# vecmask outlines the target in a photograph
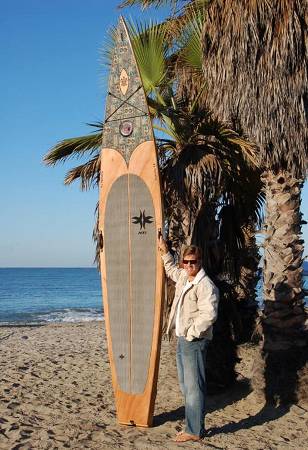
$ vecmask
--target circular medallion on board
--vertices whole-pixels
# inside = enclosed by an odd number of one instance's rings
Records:
[[[131,135],[133,131],[133,126],[132,122],[128,121],[125,121],[120,123],[119,130],[122,136],[127,137]]]

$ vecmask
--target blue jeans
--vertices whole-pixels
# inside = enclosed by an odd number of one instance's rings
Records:
[[[209,340],[203,339],[195,340],[191,342],[186,340],[184,336],[178,338],[176,357],[177,363],[178,377],[181,391],[184,397],[185,403],[185,408],[186,432],[201,437],[204,435],[205,401],[206,386],[205,373],[205,358]]]

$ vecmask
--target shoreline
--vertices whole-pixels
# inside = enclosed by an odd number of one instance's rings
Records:
[[[57,321],[51,322],[43,322],[39,323],[31,322],[27,323],[27,322],[18,323],[18,322],[9,324],[0,322],[0,329],[5,328],[25,328],[42,327],[56,325],[76,325],[92,323],[100,323],[104,322],[104,316],[100,317],[102,318],[97,319],[93,319],[77,321],[63,321],[55,322]]]
[[[118,425],[116,419],[103,320],[74,323],[54,323],[41,326],[8,326],[0,328],[0,450],[21,449],[94,449],[142,449],[209,448],[239,450],[305,449],[307,441],[307,411],[299,407],[269,409],[257,404],[249,387],[249,380],[257,347],[245,344],[239,347],[238,381],[234,387],[225,393],[207,397],[206,427],[211,433],[203,443],[177,445],[171,440],[184,421],[184,408],[177,381],[175,358],[175,342],[162,341],[161,360],[153,427],[145,429]]]

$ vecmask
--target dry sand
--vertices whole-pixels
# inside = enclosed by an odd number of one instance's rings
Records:
[[[242,362],[238,365],[239,381],[233,389],[222,395],[208,397],[206,426],[210,433],[203,443],[175,444],[171,439],[182,424],[184,410],[177,382],[174,352],[174,345],[163,341],[158,391],[156,402],[154,427],[147,429],[119,426],[116,421],[103,323],[94,322],[83,324],[50,325],[40,327],[0,328],[0,450],[31,449],[129,449],[173,449],[177,448],[236,449],[308,449],[307,412],[304,408],[295,406],[288,410],[284,409],[269,410],[256,403],[247,383],[256,348],[248,345],[240,347]]]

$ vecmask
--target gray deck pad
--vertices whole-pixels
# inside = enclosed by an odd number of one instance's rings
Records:
[[[132,394],[143,393],[147,380],[152,342],[155,306],[156,262],[156,227],[153,202],[151,195],[144,181],[139,176],[127,174],[120,177],[114,182],[107,198],[105,214],[105,240],[107,289],[109,315],[113,355],[117,374],[117,381],[122,391]]]

